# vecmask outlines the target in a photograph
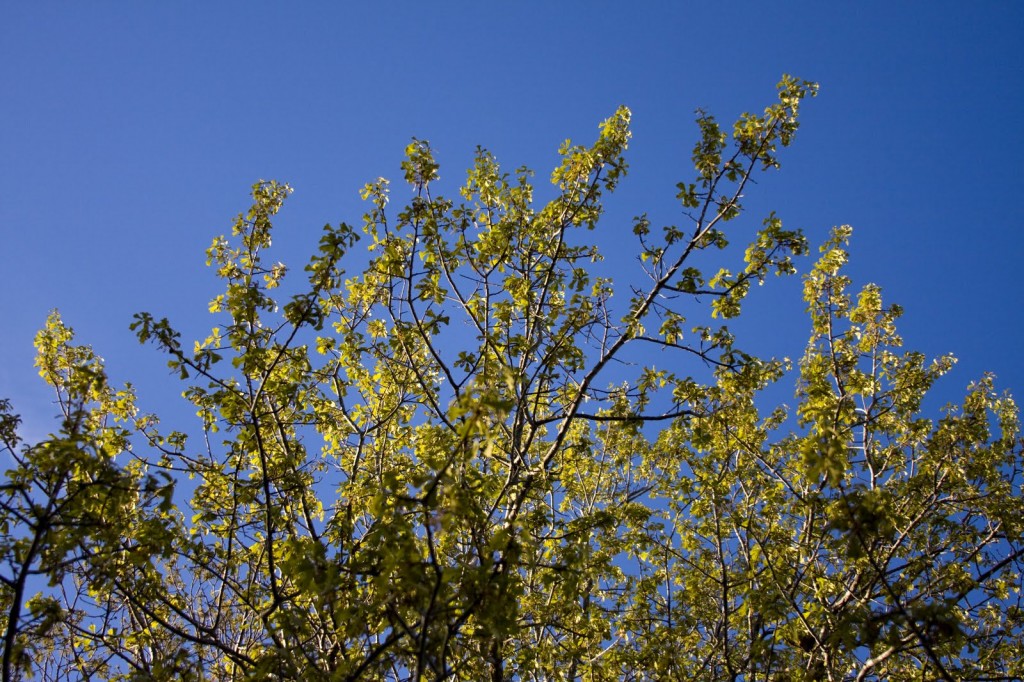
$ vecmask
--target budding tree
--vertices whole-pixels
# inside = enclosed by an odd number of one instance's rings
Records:
[[[252,205],[207,252],[224,288],[209,305],[217,321],[208,338],[186,345],[168,320],[140,313],[131,328],[166,354],[200,420],[192,433],[164,430],[155,416],[138,411],[132,389],[112,387],[99,358],[53,313],[37,339],[39,372],[56,391],[62,428],[39,443],[22,443],[10,403],[2,402],[2,443],[12,465],[0,494],[0,590],[3,678],[82,679],[308,680],[990,679],[1021,677],[1022,449],[1015,405],[985,378],[970,387],[963,403],[932,419],[921,413],[922,398],[953,362],[902,351],[895,324],[900,312],[871,285],[854,294],[843,272],[849,228],[835,229],[804,281],[812,336],[801,359],[795,411],[768,404],[761,390],[787,375],[789,363],[744,352],[724,322],[738,315],[751,283],[794,273],[807,242],[772,213],[754,231],[742,226],[742,199],[756,175],[773,170],[797,131],[799,107],[817,86],[786,76],[765,112],[741,116],[728,135],[708,113],[699,112],[694,179],[677,185],[683,223],[656,229],[644,215],[634,221],[640,279],[597,277],[602,200],[625,177],[630,112],[622,107],[603,123],[594,145],[563,145],[551,201],[537,202],[530,170],[502,171],[492,154],[479,149],[457,199],[439,195],[438,167],[428,143],[414,139],[401,166],[413,198],[397,210],[383,178],[362,189],[368,208],[361,227],[327,225],[299,286],[283,264],[267,260],[274,222],[291,189],[274,181],[255,184]],[[369,246],[369,264],[348,275],[344,257],[360,244]],[[729,240],[750,243],[734,260]]]

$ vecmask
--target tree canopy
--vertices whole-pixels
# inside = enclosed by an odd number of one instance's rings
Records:
[[[683,223],[657,229],[643,213],[632,222],[643,285],[599,276],[596,239],[604,198],[625,177],[630,111],[622,107],[603,123],[592,146],[562,145],[550,201],[535,201],[532,171],[506,172],[481,148],[456,199],[439,195],[437,164],[428,142],[414,139],[401,166],[412,200],[394,209],[384,178],[362,188],[368,207],[361,227],[327,224],[301,284],[268,255],[275,217],[292,190],[272,180],[253,185],[252,204],[206,252],[224,288],[208,305],[217,322],[207,338],[186,344],[169,320],[140,312],[131,326],[139,339],[161,349],[200,419],[193,433],[164,430],[156,416],[138,410],[132,386],[114,386],[99,358],[54,311],[37,337],[39,373],[56,392],[61,428],[38,442],[22,442],[13,406],[0,401],[0,441],[10,466],[0,493],[0,628],[3,632],[2,679],[277,680],[840,680],[1003,679],[1024,677],[1022,446],[1016,405],[985,376],[969,387],[961,403],[928,417],[921,401],[955,361],[904,351],[895,325],[901,313],[872,284],[856,291],[844,272],[850,228],[834,228],[804,277],[810,339],[795,365],[744,351],[729,328],[752,284],[795,273],[808,241],[770,213],[755,230],[744,225],[742,198],[797,134],[799,108],[818,86],[784,76],[775,103],[724,130],[710,113],[698,112],[693,178],[677,185]],[[797,375],[796,409],[769,403],[764,388]],[[350,252],[368,243],[368,262]]]

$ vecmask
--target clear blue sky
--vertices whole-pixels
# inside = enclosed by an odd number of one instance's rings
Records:
[[[742,2],[396,2],[36,3],[7,1],[0,13],[0,156],[0,397],[11,397],[32,430],[51,429],[49,396],[32,367],[32,337],[53,307],[105,358],[115,381],[134,380],[146,408],[158,410],[181,389],[153,347],[139,347],[127,327],[137,310],[170,317],[189,335],[201,337],[213,322],[204,311],[217,286],[203,264],[205,248],[246,205],[248,187],[259,178],[277,178],[297,188],[279,223],[275,256],[299,270],[325,222],[360,222],[359,186],[381,175],[398,180],[402,150],[412,136],[429,139],[439,154],[445,193],[454,194],[477,143],[493,150],[507,169],[526,164],[546,178],[562,139],[592,141],[598,123],[623,102],[635,112],[630,175],[612,203],[599,239],[614,254],[631,253],[628,217],[646,211],[657,225],[680,221],[674,184],[691,176],[692,110],[703,106],[728,124],[737,113],[767,105],[782,72],[821,82],[821,95],[806,107],[801,134],[778,172],[754,188],[747,225],[754,226],[772,208],[818,243],[835,223],[855,226],[852,273],[858,283],[876,282],[908,311],[901,329],[908,346],[932,355],[953,351],[961,363],[943,388],[951,399],[984,370],[996,372],[999,385],[1024,397],[1024,368],[1021,361],[1024,223],[1024,2]],[[808,331],[796,280],[753,299],[742,346],[767,354],[798,356]]]

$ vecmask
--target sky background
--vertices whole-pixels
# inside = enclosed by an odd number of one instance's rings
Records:
[[[783,72],[820,82],[821,94],[805,106],[796,144],[782,155],[783,168],[753,187],[741,231],[748,236],[771,209],[818,245],[836,223],[855,226],[850,273],[858,285],[875,282],[907,310],[901,329],[907,346],[932,356],[952,351],[961,362],[940,388],[941,401],[958,399],[967,383],[989,370],[999,385],[1024,397],[1022,284],[1024,171],[1024,2],[748,2],[289,3],[251,2],[32,3],[7,1],[0,5],[0,331],[0,392],[22,413],[29,438],[54,428],[52,397],[33,369],[33,336],[53,308],[106,360],[114,382],[135,382],[143,408],[166,413],[182,388],[153,346],[140,347],[127,327],[138,310],[172,318],[187,340],[204,337],[215,321],[205,311],[218,288],[203,251],[248,204],[249,186],[262,177],[288,182],[296,189],[279,219],[273,257],[300,271],[326,222],[359,224],[364,208],[357,190],[380,175],[394,179],[393,203],[406,198],[398,163],[412,135],[430,140],[441,162],[442,192],[454,197],[477,144],[491,149],[506,169],[528,164],[544,184],[563,139],[591,143],[599,122],[625,103],[634,113],[629,174],[595,236],[611,257],[609,267],[636,268],[629,218],[646,211],[655,225],[683,224],[674,184],[692,178],[693,110],[703,106],[728,126],[739,113],[768,105]],[[741,348],[767,355],[799,357],[809,332],[796,278],[756,291],[738,328]]]

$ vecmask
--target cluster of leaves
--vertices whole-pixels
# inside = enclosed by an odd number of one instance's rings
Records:
[[[600,253],[586,236],[602,218],[602,199],[625,175],[630,111],[618,109],[589,148],[566,143],[551,179],[557,196],[538,208],[529,170],[503,173],[492,155],[479,149],[457,202],[435,194],[439,170],[428,144],[414,140],[402,166],[413,200],[394,213],[383,178],[364,187],[370,265],[351,278],[340,267],[360,230],[326,225],[302,292],[282,302],[275,297],[286,266],[265,261],[274,219],[291,189],[271,181],[254,185],[252,207],[207,252],[226,288],[209,306],[223,323],[189,350],[167,320],[139,314],[132,328],[167,354],[202,422],[200,437],[161,432],[157,418],[137,412],[132,391],[111,389],[99,358],[54,314],[38,337],[40,373],[56,390],[64,418],[59,432],[36,444],[20,443],[11,405],[0,402],[0,439],[14,466],[0,492],[0,628],[4,632],[2,678],[293,680],[988,679],[1023,675],[1021,445],[1016,406],[985,378],[937,422],[921,415],[921,400],[953,361],[902,352],[894,324],[900,313],[869,286],[853,301],[843,269],[848,228],[836,229],[804,283],[813,332],[801,364],[796,429],[782,408],[763,413],[759,392],[786,373],[787,363],[744,354],[725,325],[694,325],[685,319],[737,316],[751,282],[795,271],[792,259],[806,252],[805,239],[771,214],[752,238],[742,263],[707,276],[695,266],[696,254],[728,246],[726,224],[742,214],[740,201],[754,174],[778,167],[777,152],[794,138],[800,105],[817,87],[786,76],[774,105],[739,119],[729,140],[712,116],[700,112],[694,183],[680,183],[678,197],[689,223],[654,233],[645,215],[634,220],[646,282],[618,303],[612,282],[592,275]]]

